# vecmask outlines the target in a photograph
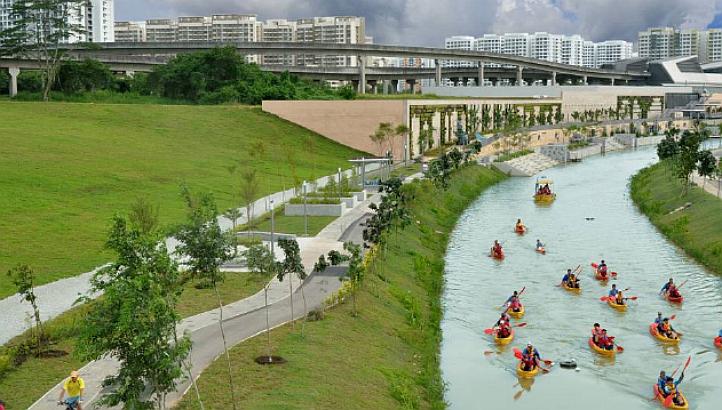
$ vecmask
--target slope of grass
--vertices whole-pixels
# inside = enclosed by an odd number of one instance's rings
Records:
[[[23,409],[27,408],[61,380],[68,375],[71,370],[80,368],[85,364],[72,354],[75,347],[75,335],[88,309],[88,306],[78,306],[45,323],[45,328],[53,341],[51,348],[68,352],[66,356],[51,358],[30,358],[19,366],[0,374],[0,399],[4,400],[10,409]],[[261,290],[270,279],[270,275],[264,275],[252,273],[228,273],[219,290],[223,303],[228,304],[252,295]],[[197,289],[194,281],[187,283],[177,306],[177,311],[181,317],[189,317],[199,313],[218,308],[217,300],[213,289]],[[6,348],[28,339],[29,331],[0,348],[0,362],[2,362]]]
[[[203,106],[121,105],[9,102],[0,100],[0,294],[0,298],[10,295],[14,290],[4,272],[18,263],[28,263],[37,272],[39,284],[87,271],[107,261],[110,255],[102,248],[110,218],[114,213],[127,211],[136,198],[143,196],[159,206],[161,223],[167,225],[180,222],[185,214],[179,194],[183,182],[194,190],[207,190],[213,192],[221,209],[241,203],[237,194],[240,183],[239,172],[247,167],[256,169],[261,182],[259,196],[293,186],[294,181],[308,180],[335,172],[338,167],[348,168],[348,160],[359,153],[264,112],[257,107],[235,106]],[[232,175],[229,168],[235,165],[237,169]]]
[[[665,163],[659,163],[642,170],[631,179],[631,196],[639,208],[661,232],[692,257],[712,271],[722,275],[722,232],[719,228],[722,224],[722,201],[699,187],[692,187],[686,196],[682,196],[682,185],[679,180],[673,177],[671,171],[666,168]],[[671,211],[687,204],[692,203],[690,208],[670,214]]]
[[[439,323],[442,315],[440,298],[443,286],[443,259],[449,235],[462,211],[487,187],[505,178],[499,172],[471,165],[455,174],[447,191],[441,193],[427,181],[415,183],[416,198],[412,206],[414,223],[398,235],[390,234],[388,248],[378,260],[375,269],[369,269],[357,297],[359,316],[353,317],[351,302],[346,302],[328,311],[324,320],[306,323],[303,336],[298,325],[294,332],[288,324],[271,332],[275,353],[288,360],[287,364],[276,366],[260,366],[252,362],[254,358],[265,353],[265,337],[253,338],[233,348],[231,354],[235,380],[242,380],[236,385],[239,408],[260,409],[358,409],[445,408],[438,356],[441,334]],[[232,409],[224,360],[214,362],[200,377],[199,384],[206,408]],[[179,409],[196,409],[197,405],[194,395],[186,395]]]

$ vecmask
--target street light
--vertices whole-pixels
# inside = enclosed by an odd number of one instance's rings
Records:
[[[271,254],[274,255],[274,238],[275,222],[274,213],[275,215],[274,200],[270,199],[271,215]]]
[[[303,200],[304,208],[303,206],[304,218],[304,236],[308,236],[308,228],[307,207],[307,182],[304,180],[302,184]]]

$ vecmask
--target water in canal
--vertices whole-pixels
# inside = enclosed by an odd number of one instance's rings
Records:
[[[663,237],[635,207],[628,194],[628,180],[637,170],[657,160],[654,150],[650,148],[585,159],[582,163],[547,170],[545,174],[554,180],[558,198],[550,207],[538,207],[532,200],[534,179],[512,178],[486,191],[462,216],[451,239],[446,259],[445,317],[442,323],[443,339],[441,354],[443,376],[447,386],[446,399],[453,409],[499,408],[530,409],[650,409],[663,408],[653,398],[652,386],[660,369],[670,372],[692,354],[692,362],[681,388],[695,409],[722,409],[722,353],[711,344],[722,325],[722,279],[704,270]],[[499,317],[499,307],[513,291],[526,287],[522,300],[526,308],[527,327],[517,329],[515,339],[509,347],[500,350],[482,330],[492,326]],[[551,372],[529,381],[517,379],[512,348],[521,346],[532,341],[544,358],[560,361],[575,359],[580,371],[562,369],[556,364]],[[625,294],[639,296],[626,313],[616,312],[598,299],[609,290],[593,279],[590,262],[605,259],[611,271],[619,272],[618,287],[632,289]],[[647,329],[658,311],[678,317],[672,324],[685,335],[679,347],[665,347],[650,336]],[[593,322],[600,322],[626,351],[613,359],[605,359],[590,351],[587,341]],[[682,307],[672,306],[658,296],[659,289],[671,275],[679,283],[690,280],[681,290],[686,299]],[[581,295],[573,295],[557,287],[565,270],[582,264]],[[487,256],[494,238],[504,241],[506,260],[498,263]],[[522,218],[530,230],[524,237],[513,234],[516,218]],[[547,245],[547,255],[540,255],[533,251],[537,237]]]

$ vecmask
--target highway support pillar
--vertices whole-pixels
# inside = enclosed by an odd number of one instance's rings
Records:
[[[359,79],[358,94],[366,94],[366,60],[364,56],[358,56],[359,72]]]
[[[478,77],[477,86],[483,87],[484,85],[484,62],[482,61],[479,62],[478,73]]]
[[[19,67],[11,67],[8,69],[10,77],[9,92],[10,97],[14,97],[16,96],[18,91],[17,80],[18,74],[19,76],[20,71]]]
[[[442,68],[439,59],[435,59],[435,86],[440,87],[442,86]]]
[[[523,81],[523,66],[517,66],[516,80],[516,84],[517,86],[521,86]]]

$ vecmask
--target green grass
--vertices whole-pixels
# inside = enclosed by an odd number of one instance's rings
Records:
[[[689,255],[712,271],[722,275],[722,232],[719,228],[722,224],[722,200],[698,187],[691,187],[687,196],[682,196],[682,183],[672,176],[672,171],[663,162],[644,169],[631,179],[631,196],[641,211],[646,214],[654,225],[665,235]],[[688,202],[692,204],[690,208],[671,214],[668,212],[683,206]]]
[[[439,366],[440,321],[442,313],[440,299],[443,286],[443,259],[449,235],[461,213],[485,188],[505,178],[499,172],[472,165],[455,174],[447,191],[442,193],[427,181],[415,183],[416,198],[412,206],[414,224],[398,234],[389,234],[389,248],[378,261],[376,270],[367,272],[362,288],[358,293],[358,317],[352,316],[351,302],[344,303],[328,311],[324,320],[306,323],[303,336],[297,323],[295,331],[288,325],[275,329],[271,335],[274,353],[288,360],[287,364],[269,367],[256,365],[252,358],[265,353],[265,336],[253,338],[230,350],[235,380],[242,380],[236,384],[239,408],[260,409],[360,409],[441,408],[445,406],[443,395],[444,389]],[[199,386],[206,408],[221,409],[231,408],[225,363],[220,360],[213,363],[199,379]],[[196,409],[195,395],[189,393],[179,405],[179,409]]]
[[[526,149],[520,151],[503,154],[498,157],[493,161],[496,162],[503,162],[507,161],[524,156],[525,156],[534,152],[535,151],[531,150]]]
[[[51,92],[50,96],[50,100],[54,102],[83,103],[124,104],[153,104],[176,105],[184,105],[193,104],[192,102],[155,96],[143,95],[133,92],[123,93],[104,90],[74,94],[68,94],[56,91]],[[42,93],[20,92],[14,99],[15,101],[36,102],[43,100]]]
[[[361,154],[300,127],[264,113],[257,107],[76,104],[68,103],[29,103],[0,101],[0,176],[0,231],[3,237],[0,252],[0,298],[13,294],[14,290],[4,272],[19,263],[27,263],[35,270],[40,284],[85,272],[108,261],[110,256],[103,246],[110,219],[116,212],[126,212],[137,197],[144,196],[159,206],[161,223],[166,226],[181,222],[186,214],[179,194],[181,184],[185,183],[193,190],[211,190],[222,210],[238,203],[239,171],[232,176],[228,168],[235,165],[255,168],[261,181],[259,196],[293,186],[294,181],[308,180],[335,172],[338,167],[348,168],[348,159]]]
[[[44,324],[54,343],[52,348],[67,351],[69,355],[56,358],[31,358],[18,367],[0,375],[0,398],[6,401],[9,409],[22,409],[27,408],[73,370],[81,367],[85,364],[72,354],[75,347],[74,337],[89,306],[78,306],[49,321]],[[254,294],[262,289],[265,284],[270,280],[270,276],[250,273],[227,273],[224,283],[218,288],[224,305]],[[199,313],[217,308],[217,299],[212,289],[196,289],[193,281],[187,283],[177,306],[177,312],[183,317],[189,317]],[[28,333],[12,339],[5,347],[0,347],[0,358],[7,346],[15,345],[28,338]]]
[[[275,232],[299,235],[303,235],[305,228],[304,216],[289,216],[281,215],[274,217]],[[320,231],[337,218],[333,216],[308,216],[308,236],[316,236]],[[271,224],[270,217],[256,226],[256,230],[270,232],[271,228]]]

